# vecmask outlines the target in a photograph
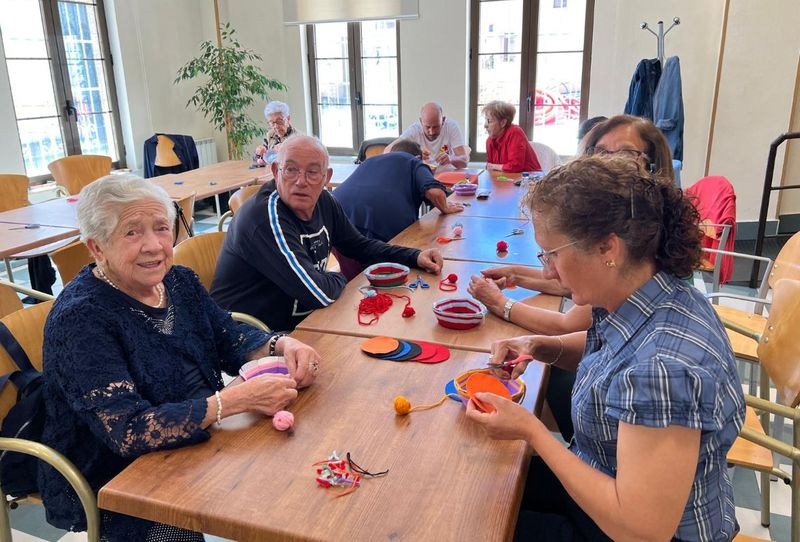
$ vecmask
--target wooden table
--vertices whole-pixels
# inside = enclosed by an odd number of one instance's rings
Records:
[[[99,491],[99,507],[236,540],[511,540],[529,462],[529,451],[521,441],[494,441],[464,415],[464,408],[453,400],[435,409],[396,417],[391,398],[401,393],[417,404],[440,398],[445,383],[459,373],[482,365],[485,356],[454,350],[449,361],[439,364],[397,363],[368,358],[358,350],[362,339],[296,331],[293,336],[314,346],[324,357],[317,380],[290,408],[297,418],[293,437],[273,430],[269,420],[246,414],[224,420],[221,429],[211,427],[212,437],[208,442],[176,450],[157,452],[141,457]],[[312,463],[326,458],[334,449],[343,457],[348,451],[361,466],[371,471],[390,470],[386,477],[364,480],[361,489],[341,498],[317,486]],[[528,387],[526,405],[540,404],[547,368],[534,362],[524,376]]]
[[[423,249],[428,248],[438,248],[446,259],[487,262],[498,265],[505,264],[519,264],[537,267],[542,267],[536,255],[540,249],[535,241],[531,221],[522,219],[507,219],[466,216],[460,213],[443,215],[437,210],[433,210],[392,239],[390,243]],[[435,240],[440,236],[452,236],[453,227],[457,223],[463,224],[463,240],[442,244]],[[505,241],[509,246],[506,252],[497,252],[496,247],[499,240]],[[513,229],[522,229],[525,234],[508,236]]]
[[[342,163],[339,162],[335,163],[331,163],[330,166],[333,170],[333,174],[331,180],[328,185],[329,188],[334,188],[340,185],[358,168],[358,164],[350,163]]]
[[[385,335],[403,339],[428,341],[443,344],[449,347],[489,353],[491,344],[495,340],[530,334],[527,330],[492,314],[487,315],[483,324],[470,330],[458,331],[445,328],[439,325],[432,311],[432,303],[440,298],[457,297],[470,297],[467,291],[470,276],[479,274],[480,270],[489,267],[484,263],[446,260],[441,277],[426,273],[420,273],[421,278],[430,284],[430,288],[412,291],[398,288],[385,291],[396,294],[409,295],[416,313],[413,317],[405,319],[400,316],[406,302],[401,299],[393,299],[394,305],[381,316],[377,323],[367,326],[360,325],[357,320],[358,302],[365,296],[357,289],[369,283],[363,275],[359,275],[346,286],[338,300],[328,307],[314,311],[299,324],[297,329],[363,337],[368,337]],[[551,310],[559,310],[562,298],[543,294],[535,295],[529,290],[516,288],[505,291],[506,295],[527,304]],[[438,289],[439,280],[453,272],[458,276],[457,291],[447,292]],[[414,269],[411,275],[412,281],[418,275]]]
[[[250,169],[251,161],[245,160],[225,161],[182,173],[163,175],[149,179],[154,183],[164,188],[173,199],[181,199],[195,193],[196,200],[200,200],[240,188],[247,185],[272,179],[272,174],[269,167],[263,167]]]
[[[468,204],[460,215],[494,218],[511,218],[528,219],[520,208],[520,201],[528,188],[515,186],[513,180],[519,178],[520,174],[505,174],[509,180],[503,181],[497,180],[498,174],[493,174],[485,171],[479,176],[478,189],[491,189],[491,194],[488,199],[477,199],[475,195],[467,196],[460,196],[454,193],[448,198],[450,202]]]
[[[35,228],[26,228],[24,224],[12,223],[0,223],[0,258],[5,258],[57,241],[78,235],[78,230],[74,228],[42,225]]]

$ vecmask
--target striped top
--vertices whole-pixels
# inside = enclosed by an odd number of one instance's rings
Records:
[[[735,524],[732,484],[727,474],[726,455],[744,421],[745,405],[734,357],[724,329],[713,308],[699,292],[685,282],[661,271],[639,289],[613,314],[598,308],[593,309],[593,325],[588,331],[584,356],[579,366],[572,398],[572,412],[575,434],[572,450],[585,462],[611,476],[617,476],[617,435],[619,422],[656,428],[677,425],[701,430],[700,450],[694,482],[675,537],[682,540],[730,540]]]

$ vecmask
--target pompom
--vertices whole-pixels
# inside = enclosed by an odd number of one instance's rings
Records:
[[[453,231],[453,235],[456,237],[461,237],[463,233],[463,227],[461,226],[455,226],[452,231]]]
[[[396,396],[393,401],[395,412],[396,410],[397,415],[403,416],[409,414],[411,410],[411,404],[408,399],[403,396]]]
[[[277,430],[282,431],[286,431],[292,428],[294,424],[294,417],[292,413],[284,410],[282,410],[275,413],[272,420],[273,427]]]
[[[452,273],[448,275],[446,279],[447,281],[453,284],[457,283],[458,278],[456,274]]]
[[[508,246],[507,242],[506,242],[502,240],[498,241],[496,246],[497,252],[505,252],[508,250]]]
[[[405,307],[402,313],[402,318],[407,318],[411,317],[415,315],[415,309],[409,305]]]

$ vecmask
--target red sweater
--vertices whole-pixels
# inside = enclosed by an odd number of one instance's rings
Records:
[[[530,144],[524,131],[517,125],[512,124],[497,138],[488,137],[486,143],[488,163],[501,164],[504,172],[542,171],[541,167],[537,157]]]

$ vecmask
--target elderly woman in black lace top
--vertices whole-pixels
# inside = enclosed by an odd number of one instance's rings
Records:
[[[310,347],[286,336],[265,333],[233,321],[228,313],[218,307],[190,269],[172,265],[174,206],[165,191],[145,180],[131,176],[107,176],[89,185],[79,194],[78,217],[82,237],[97,262],[84,268],[57,298],[45,327],[44,370],[47,414],[43,440],[75,463],[95,492],[139,456],[152,451],[174,448],[205,441],[210,437],[207,427],[229,416],[246,411],[270,415],[284,408],[297,396],[297,388],[312,384],[319,366],[319,355]],[[42,467],[38,480],[50,524],[70,530],[85,530],[85,519],[75,492],[51,467]],[[101,512],[101,532],[104,540],[203,540],[202,535],[118,514]],[[244,362],[270,354],[283,355],[290,375],[264,375],[223,388],[222,371],[234,376]]]

